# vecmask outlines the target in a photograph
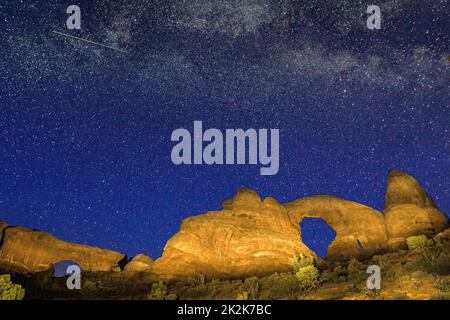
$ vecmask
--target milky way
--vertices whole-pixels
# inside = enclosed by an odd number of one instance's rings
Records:
[[[274,196],[282,202],[313,194],[333,194],[357,201],[381,210],[383,206],[385,177],[388,168],[404,169],[421,181],[443,211],[449,213],[450,145],[449,1],[420,1],[392,0],[369,1],[272,1],[268,0],[78,1],[53,1],[5,1],[1,3],[0,104],[0,221],[49,231],[64,239],[116,249],[131,255],[140,252],[159,256],[166,241],[179,227],[183,217],[221,208],[221,202],[243,186],[255,188],[262,196]],[[226,128],[280,128],[280,171],[275,177],[260,177],[257,166],[174,166],[170,160],[170,133],[178,127],[191,128],[194,120],[202,120],[205,127]],[[382,12],[381,30],[368,30],[366,9],[369,4],[378,4]],[[66,8],[72,4],[81,6],[82,30],[68,30]],[[123,52],[60,36],[54,32],[60,32],[119,49]]]

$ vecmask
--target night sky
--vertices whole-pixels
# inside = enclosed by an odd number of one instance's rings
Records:
[[[46,230],[63,239],[118,250],[131,256],[142,252],[158,258],[169,237],[177,231],[182,218],[216,209],[240,187],[252,187],[263,196],[273,196],[283,202],[314,194],[334,194],[382,210],[387,170],[393,168],[405,170],[417,178],[444,212],[450,213],[450,75],[449,71],[450,19],[449,1],[440,0],[312,1],[231,0],[113,1],[35,1],[3,0],[0,5],[0,220],[11,224]],[[204,129],[280,128],[280,169],[276,176],[260,176],[259,165],[176,166],[171,161],[171,131],[181,127],[192,131],[194,120],[203,121]],[[369,4],[380,5],[382,17],[381,30],[368,30],[366,9]],[[81,7],[81,30],[68,30],[66,9],[71,3]],[[57,35],[54,30],[113,47],[120,51]],[[321,238],[320,231],[311,235]]]

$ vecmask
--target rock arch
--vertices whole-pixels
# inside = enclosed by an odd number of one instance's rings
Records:
[[[285,204],[292,224],[297,225],[306,217],[312,217],[321,218],[329,224],[336,232],[336,238],[328,248],[327,258],[334,260],[345,260],[354,257],[368,257],[386,250],[388,238],[383,214],[378,211],[358,203],[333,196],[325,195],[319,195],[299,199],[295,201]]]
[[[336,231],[327,223],[321,218],[313,217],[305,217],[299,222],[301,237],[301,241],[311,250],[315,252],[318,256],[322,258],[326,258],[329,245],[333,242],[336,236]]]

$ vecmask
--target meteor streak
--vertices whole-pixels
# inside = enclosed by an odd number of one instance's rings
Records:
[[[56,31],[54,31],[52,32],[56,34],[65,37],[86,42],[92,44],[111,49],[115,50],[120,52],[127,53],[127,51],[114,47],[106,45],[89,40],[81,38],[63,33]]]

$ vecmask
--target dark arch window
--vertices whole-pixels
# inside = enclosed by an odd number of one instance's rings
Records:
[[[310,249],[316,253],[319,257],[324,258],[326,257],[328,247],[335,238],[336,234],[335,230],[327,223],[323,219],[319,218],[304,218],[300,223],[301,237],[304,244]]]
[[[67,273],[67,268],[72,265],[75,265],[80,267],[80,268],[82,272],[82,268],[75,262],[71,260],[64,260],[53,264],[54,271],[53,276],[59,278],[68,276],[71,275]]]

